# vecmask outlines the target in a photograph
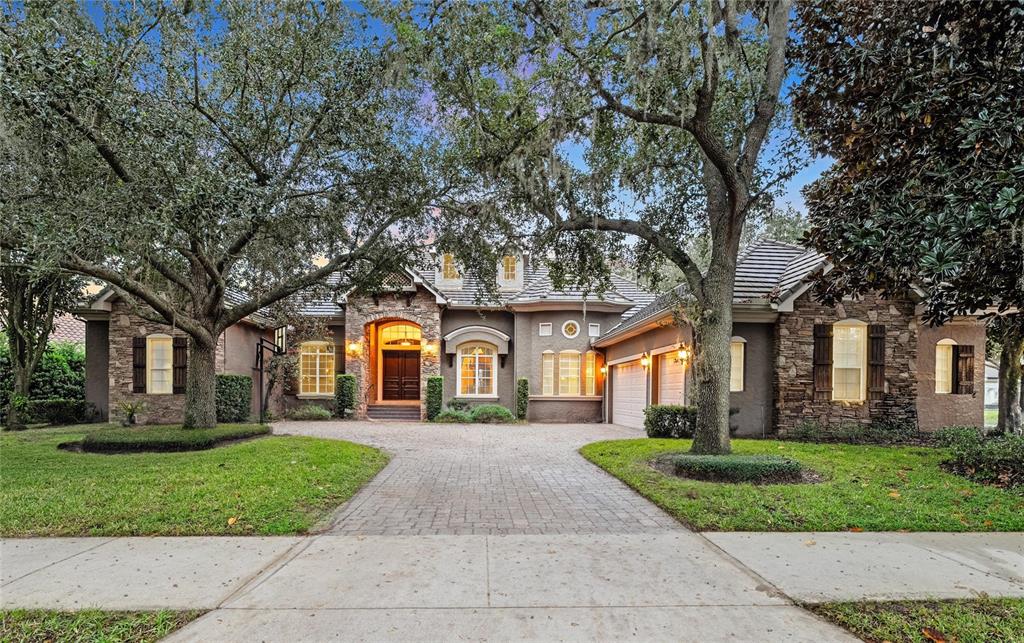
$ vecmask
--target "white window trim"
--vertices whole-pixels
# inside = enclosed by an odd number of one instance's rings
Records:
[[[580,351],[572,350],[563,350],[558,353],[558,358],[556,367],[557,383],[556,390],[558,396],[579,396],[583,395],[582,386],[583,355]],[[575,355],[577,358],[576,379],[577,389],[575,393],[562,393],[562,355]]]
[[[833,401],[852,403],[858,403],[865,402],[867,398],[867,376],[868,372],[867,363],[868,342],[867,323],[856,319],[848,319],[833,324],[832,352],[832,384],[833,388],[832,397]],[[836,329],[844,327],[859,327],[863,329],[862,338],[859,348],[860,389],[858,398],[843,398],[837,397],[836,374],[837,367],[836,350]]]
[[[953,375],[955,368],[954,360],[955,358],[952,347],[959,345],[956,341],[950,338],[945,338],[936,342],[935,353],[935,364],[934,372],[935,384],[934,388],[935,394],[944,395],[952,394],[955,390],[956,384],[953,380]],[[949,390],[939,391],[939,347],[950,347],[949,352],[949,357],[947,379]]]
[[[561,331],[563,336],[569,339],[573,339],[579,336],[581,331],[581,326],[578,321],[572,320],[567,320],[562,324]],[[566,331],[566,327],[571,324],[574,324],[576,328],[576,333],[571,335]]]
[[[743,392],[745,389],[745,355],[746,341],[743,337],[735,336],[730,339],[730,392]],[[739,357],[739,367],[732,363],[732,352],[733,346],[740,346]],[[735,378],[738,372],[739,384],[738,388],[734,388]]]
[[[541,322],[538,326],[538,336],[544,337],[551,336],[553,332],[553,328],[552,323],[548,322]]]
[[[146,337],[146,394],[151,395],[169,395],[173,394],[173,382],[174,372],[173,353],[174,349],[173,344],[173,339],[170,335],[157,333]],[[167,369],[158,369],[168,371],[168,390],[164,391],[153,391],[152,376],[154,360],[153,357],[153,345],[157,342],[166,342],[169,348],[169,360]]]
[[[557,370],[557,358],[553,350],[547,350],[542,353],[541,365],[542,395],[546,397],[549,396],[554,396],[556,377],[555,371]],[[550,373],[548,373],[548,366],[550,363]]]
[[[333,390],[329,392],[320,392],[320,355],[331,355],[332,361],[335,359],[333,346],[330,342],[324,341],[308,341],[302,342],[299,346],[299,389],[296,397],[300,399],[329,398],[333,398],[335,394]],[[306,354],[305,347],[314,345],[320,347],[326,346],[331,348],[331,352],[318,352],[314,354],[317,356],[317,365],[316,392],[302,392],[302,358]],[[332,371],[331,376],[335,375]]]
[[[519,271],[518,264],[518,258],[513,255],[506,255],[502,257],[501,264],[501,270],[502,280],[506,282],[515,282],[518,278]],[[508,273],[508,259],[512,259],[512,273],[510,277]]]
[[[588,336],[593,338],[594,337],[600,337],[600,323],[588,323]]]
[[[492,345],[480,342],[471,342],[459,346],[457,350],[456,389],[457,393],[455,397],[460,398],[485,399],[494,399],[498,398],[497,391],[497,348]],[[478,347],[490,350],[491,364],[491,392],[487,393],[461,393],[462,382],[463,362],[464,351]],[[479,382],[474,369],[474,388],[479,390]],[[478,366],[479,359],[475,360]]]

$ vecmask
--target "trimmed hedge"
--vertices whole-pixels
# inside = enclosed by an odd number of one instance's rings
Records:
[[[287,414],[288,418],[292,420],[309,421],[330,420],[332,416],[330,411],[322,406],[312,403],[308,403],[290,410]]]
[[[443,376],[431,376],[427,378],[426,387],[426,417],[429,422],[433,420],[442,412],[443,388]]]
[[[470,412],[471,421],[475,423],[489,423],[498,424],[515,422],[515,417],[510,410],[503,406],[495,404],[487,404],[474,407]]]
[[[106,429],[87,434],[81,444],[83,451],[105,453],[151,452],[166,452],[189,451],[208,449],[224,442],[269,434],[271,430],[268,425],[234,425],[226,424],[207,429],[184,429],[179,426],[167,426],[142,428]]]
[[[516,418],[520,420],[525,420],[528,414],[529,396],[529,381],[525,378],[520,378],[517,380],[516,397]]]
[[[991,437],[985,437],[980,429],[973,427],[947,427],[935,432],[935,442],[949,450],[951,457],[946,463],[957,473],[977,482],[1005,487],[1024,486],[1024,435],[1007,435]]]
[[[799,462],[782,456],[772,455],[700,455],[682,454],[671,457],[670,461],[676,475],[707,481],[722,482],[796,482],[801,481],[803,468]]]
[[[30,383],[29,400],[84,400],[85,360],[84,347],[70,342],[50,342],[34,372]],[[13,370],[6,335],[0,331],[0,423],[5,423],[13,384]]]
[[[218,422],[243,422],[249,419],[252,402],[252,377],[243,375],[220,374],[216,376],[216,416]]]
[[[30,420],[46,422],[52,425],[64,425],[88,423],[97,421],[99,414],[97,409],[92,403],[76,399],[46,399],[42,400],[30,400],[26,403],[25,410]]]
[[[437,414],[437,415],[432,421],[436,423],[468,423],[472,421],[472,419],[469,413],[465,411],[452,409],[446,409]]]
[[[885,445],[916,444],[927,444],[932,437],[921,432],[911,423],[891,420],[880,420],[867,424],[852,422],[846,422],[836,425],[823,425],[815,421],[805,421],[780,437],[784,439],[804,442]]]
[[[644,411],[645,416],[644,427],[649,438],[692,438],[694,434],[697,409],[691,406],[673,405],[650,405]]]
[[[355,375],[351,374],[340,374],[336,375],[335,390],[335,415],[340,418],[345,418],[350,412],[354,414],[357,394],[357,381]]]

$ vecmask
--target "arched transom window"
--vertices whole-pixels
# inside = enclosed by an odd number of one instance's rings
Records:
[[[404,323],[389,324],[381,329],[381,344],[386,347],[418,347],[421,342],[421,329],[416,325]]]
[[[956,343],[954,340],[946,338],[937,342],[935,352],[935,393],[940,394],[947,394],[952,393],[953,389],[954,355]]]
[[[494,367],[495,353],[495,348],[491,345],[480,343],[469,343],[459,347],[458,377],[459,387],[459,396],[495,396],[495,371]]]

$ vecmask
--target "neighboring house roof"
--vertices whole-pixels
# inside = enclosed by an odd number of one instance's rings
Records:
[[[64,314],[54,318],[53,327],[49,337],[49,341],[60,342],[66,342],[84,345],[86,340],[86,327],[84,321],[69,314]]]

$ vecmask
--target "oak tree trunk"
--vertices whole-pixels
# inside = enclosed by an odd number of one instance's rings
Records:
[[[13,385],[7,411],[7,428],[11,430],[18,430],[26,428],[26,419],[22,412],[22,406],[28,399],[30,384],[30,375],[21,364],[13,363]],[[12,363],[18,361],[12,359]]]
[[[189,357],[187,373],[183,424],[184,428],[208,428],[216,426],[216,356],[215,345],[208,345],[193,338],[189,343]]]
[[[735,262],[721,259],[712,262],[704,281],[702,297],[692,321],[694,333],[694,360],[693,369],[695,394],[693,402],[697,410],[695,433],[691,452],[699,454],[727,454],[731,452],[729,429],[730,387],[730,371],[731,363],[730,342],[732,335],[732,297],[734,285]]]
[[[1024,355],[1024,334],[1008,330],[1003,337],[1002,352],[1000,357],[997,431],[1004,433],[1024,433],[1024,420],[1022,420],[1022,408],[1024,393],[1021,389],[1021,379],[1024,370],[1021,366],[1021,360]]]

